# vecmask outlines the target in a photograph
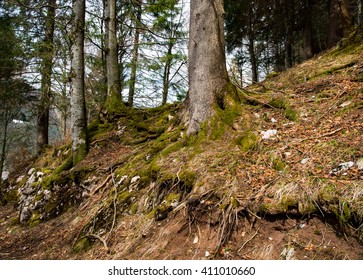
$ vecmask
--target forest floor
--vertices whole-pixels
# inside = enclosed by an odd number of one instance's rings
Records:
[[[243,109],[231,125],[226,128],[223,135],[213,136],[200,143],[179,145],[180,139],[175,139],[160,148],[160,137],[146,136],[145,140],[125,143],[114,135],[126,129],[122,122],[93,142],[89,156],[76,168],[89,171],[83,178],[93,182],[93,190],[82,201],[55,218],[32,225],[21,225],[18,221],[19,214],[16,207],[10,203],[0,207],[0,259],[363,259],[363,46],[359,44],[354,47],[338,47],[275,76],[242,90],[246,98]],[[170,206],[162,218],[147,205],[152,198],[154,207],[161,211],[172,195],[178,204],[172,211]],[[129,175],[127,193],[132,195],[129,202],[122,204],[126,190],[116,186],[115,180],[125,175]],[[154,178],[143,185],[144,169],[148,175]],[[75,251],[82,239],[90,243]],[[140,183],[137,192],[131,187],[138,179]],[[192,178],[192,190],[188,189],[188,173]],[[96,217],[109,220],[99,226]],[[112,215],[100,215],[109,209]],[[153,157],[152,165],[148,157]],[[131,139],[135,135],[129,132]]]

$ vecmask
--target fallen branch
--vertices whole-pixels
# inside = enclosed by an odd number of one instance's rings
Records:
[[[98,190],[105,186],[112,176],[112,174],[110,174],[102,183],[90,192],[90,195],[94,195]]]
[[[107,251],[108,253],[109,251],[109,246],[108,248],[106,240],[99,236],[100,235],[92,234],[88,234],[87,237],[91,237],[99,240],[103,243],[103,245]]]
[[[317,139],[329,136],[331,136],[342,130],[344,128],[341,128],[337,129],[333,131],[320,135],[312,137],[310,137],[296,140],[299,142],[301,142],[309,140]]]
[[[258,234],[259,228],[254,235],[249,239],[243,243],[243,244],[239,249],[237,252],[239,252],[244,248],[246,244],[255,238],[255,236]]]

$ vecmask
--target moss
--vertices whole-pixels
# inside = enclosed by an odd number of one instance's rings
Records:
[[[273,71],[274,72],[268,73],[270,74],[266,75],[266,79],[271,79],[271,78],[279,76],[281,73]]]
[[[88,152],[88,147],[87,143],[81,143],[81,145],[80,143],[74,152],[73,150],[73,166],[75,166],[80,162],[87,156]]]
[[[138,210],[138,205],[139,204],[135,203],[131,205],[130,210],[132,215],[136,214]]]
[[[259,139],[258,139],[257,135],[250,130],[245,130],[247,131],[242,132],[240,136],[237,137],[237,139],[235,139],[235,143],[240,147],[243,152],[253,151],[257,150],[258,146]]]
[[[38,213],[33,213],[31,217],[28,222],[28,223],[30,227],[34,227],[38,225],[41,221],[41,215]]]
[[[18,202],[19,196],[17,189],[13,189],[6,192],[5,193],[1,199],[1,203],[4,204],[10,203],[14,203]]]
[[[289,102],[286,98],[280,97],[276,98],[274,98],[268,102],[268,105],[274,108],[278,109],[282,109],[286,118],[292,121],[296,121],[298,118],[298,114],[291,106]]]
[[[84,236],[76,242],[72,249],[72,252],[75,253],[85,252],[89,250],[92,247],[93,243],[89,237],[85,236]]]
[[[129,202],[131,198],[133,195],[133,193],[128,191],[124,191],[126,192],[123,192],[119,194],[118,193],[117,200],[117,201],[122,202]]]
[[[180,181],[182,181],[185,185],[189,187],[193,187],[194,184],[197,177],[196,173],[191,171],[186,170],[181,172],[180,171],[179,177]]]
[[[239,203],[236,198],[232,196],[230,199],[232,207],[234,208],[238,208],[239,207]]]
[[[68,157],[59,167],[54,170],[54,175],[62,173],[64,171],[66,171],[72,168],[73,166],[73,157],[72,155]]]
[[[166,202],[169,203],[173,202],[174,201],[179,201],[181,197],[181,194],[175,193],[170,193],[165,199]]]
[[[287,165],[282,159],[277,157],[273,157],[272,162],[272,168],[276,170],[277,171],[283,171],[287,166]]]
[[[11,226],[15,226],[20,224],[19,216],[18,218],[17,216],[12,218],[11,218],[9,222],[10,227]]]

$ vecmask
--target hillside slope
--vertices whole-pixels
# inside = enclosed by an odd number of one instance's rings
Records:
[[[2,187],[0,213],[0,259],[363,259],[363,47],[360,34],[356,34],[335,48],[286,72],[273,75],[264,82],[239,90],[241,107],[221,112],[218,121],[203,129],[197,137],[185,138],[183,128],[178,122],[179,105],[170,105],[156,109],[121,112],[112,116],[105,114],[90,125],[91,153],[77,166],[65,172],[64,164],[69,156],[69,145],[49,150],[46,155],[32,163],[23,174],[13,174],[13,179]]]

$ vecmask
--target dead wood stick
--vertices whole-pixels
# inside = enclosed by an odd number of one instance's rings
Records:
[[[240,252],[248,242],[249,242],[254,238],[256,238],[254,237],[258,234],[259,228],[254,235],[249,239],[243,243],[243,244],[239,249],[237,252]]]
[[[333,131],[320,135],[312,137],[310,137],[296,140],[299,142],[304,142],[302,141],[317,139],[333,135],[342,130],[344,128],[340,128],[338,129],[337,129]]]
[[[98,190],[105,186],[112,176],[112,174],[110,174],[102,183],[90,192],[90,195],[94,195]]]
[[[109,251],[109,246],[108,248],[106,240],[99,236],[99,235],[94,234],[90,234],[86,236],[88,236],[99,240],[103,243],[103,245],[107,251],[108,253]]]

